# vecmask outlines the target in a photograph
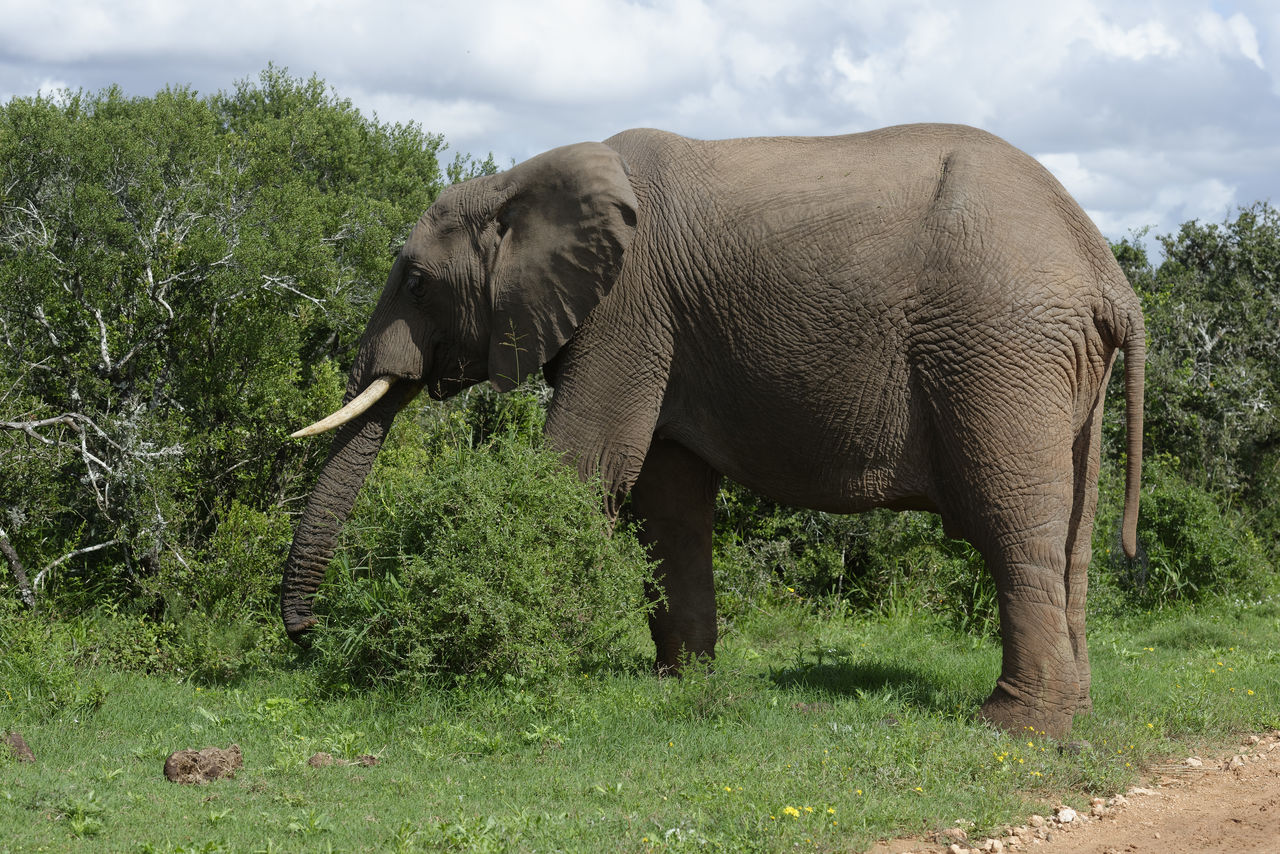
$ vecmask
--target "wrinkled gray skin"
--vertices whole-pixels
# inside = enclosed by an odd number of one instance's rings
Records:
[[[333,551],[335,537],[398,409],[422,389],[438,400],[487,378],[504,391],[541,365],[554,388],[546,437],[585,478],[598,472],[617,498],[629,492],[668,602],[650,621],[660,669],[677,667],[682,654],[713,655],[717,632],[711,557],[713,504],[721,474],[781,502],[845,514],[879,506],[936,510],[949,533],[978,547],[997,583],[1003,642],[1003,670],[981,714],[999,726],[1067,734],[1074,712],[1088,710],[1090,671],[1085,639],[1086,572],[1095,513],[1103,395],[1117,348],[1125,351],[1129,454],[1124,544],[1134,550],[1141,443],[1144,335],[1140,305],[1095,227],[1054,178],[1033,159],[987,133],[959,126],[918,124],[841,137],[697,141],[654,130],[630,130],[605,141],[557,148],[504,172],[447,188],[421,219],[396,260],[365,334],[349,381],[348,400],[379,375],[400,380],[372,410],[341,428],[298,528],[283,575],[282,610],[287,631],[296,639],[314,623],[310,602]]]

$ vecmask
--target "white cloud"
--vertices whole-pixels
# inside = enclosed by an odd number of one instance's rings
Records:
[[[380,121],[398,123],[416,122],[431,133],[437,128],[449,127],[455,135],[470,137],[482,137],[500,129],[504,117],[493,104],[466,98],[447,100],[384,92],[365,92],[353,87],[341,93],[360,105],[367,113],[376,114]]]
[[[1260,69],[1265,69],[1265,64],[1259,52],[1259,43],[1256,29],[1251,21],[1242,13],[1237,13],[1225,19],[1217,13],[1207,11],[1198,16],[1198,29],[1202,39],[1214,51],[1228,55],[1238,54],[1251,62]]]
[[[1280,195],[1280,11],[1272,0],[1164,0],[1160,3],[1117,4],[1094,0],[1059,0],[1051,4],[981,0],[959,6],[945,0],[845,0],[495,0],[409,4],[393,0],[233,0],[201,5],[140,0],[66,0],[47,4],[0,0],[0,90],[28,95],[55,82],[94,90],[115,81],[131,93],[148,94],[168,83],[191,84],[204,93],[229,88],[273,62],[302,77],[316,73],[365,111],[391,121],[417,120],[427,131],[443,133],[453,150],[520,159],[563,142],[604,137],[629,126],[651,125],[702,137],[850,132],[905,121],[957,121],[983,126],[1040,155],[1113,237],[1144,224],[1173,228],[1181,215],[1228,214],[1232,204]]]
[[[1089,41],[1103,53],[1112,56],[1138,61],[1154,56],[1165,57],[1174,56],[1181,51],[1181,43],[1169,33],[1161,21],[1149,20],[1127,29],[1105,22],[1100,17],[1092,17],[1088,22],[1089,32]]]

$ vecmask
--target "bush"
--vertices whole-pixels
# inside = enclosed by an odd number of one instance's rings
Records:
[[[789,593],[815,599],[836,598],[864,612],[922,608],[937,614],[958,630],[994,634],[998,629],[998,615],[994,583],[979,553],[966,542],[950,539],[944,534],[939,517],[932,513],[877,510],[849,516],[781,506],[755,495],[735,484],[726,483],[719,499],[716,546],[717,590],[731,617],[743,611],[768,588],[770,579]]]
[[[581,483],[555,454],[536,445],[518,431],[496,433],[482,446],[472,446],[470,426],[457,410],[431,428],[403,418],[382,452],[346,527],[343,544],[318,601],[318,612],[327,616],[316,637],[317,664],[329,684],[412,686],[444,677],[513,675],[531,677],[565,673],[618,654],[626,632],[646,610],[642,590],[649,571],[642,549],[627,530],[610,536],[599,489]]]
[[[69,717],[97,710],[107,693],[97,680],[80,672],[75,666],[77,644],[68,626],[22,610],[14,601],[0,597],[0,702],[0,727],[52,718],[60,714]]]
[[[1218,596],[1252,598],[1263,594],[1274,586],[1274,577],[1265,547],[1247,523],[1242,513],[1220,494],[1188,481],[1181,473],[1182,461],[1168,454],[1156,454],[1145,459],[1138,531],[1139,555],[1128,561],[1118,543],[1118,525],[1123,499],[1123,476],[1120,465],[1104,470],[1098,522],[1094,542],[1094,576],[1101,583],[1099,602],[1105,601],[1108,586],[1125,604],[1156,608]]]

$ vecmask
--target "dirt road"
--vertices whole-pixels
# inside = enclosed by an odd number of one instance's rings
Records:
[[[1095,802],[1079,816],[1063,810],[1054,815],[1029,817],[1027,823],[995,839],[948,837],[931,840],[897,840],[872,847],[873,854],[901,854],[905,852],[1033,852],[1037,854],[1202,854],[1213,852],[1280,854],[1280,731],[1248,738],[1232,755],[1193,757],[1159,767],[1151,781],[1121,796]]]

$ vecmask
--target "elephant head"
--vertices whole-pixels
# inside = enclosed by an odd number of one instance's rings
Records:
[[[476,178],[446,189],[418,222],[396,259],[360,343],[341,410],[293,435],[297,438],[339,428],[300,522],[282,575],[281,600],[285,628],[295,641],[316,622],[310,604],[334,551],[336,539],[396,413],[424,388],[434,399],[443,399],[487,378],[503,392],[553,358],[616,281],[636,227],[637,201],[620,155],[601,143],[584,143],[551,150],[500,174]]]

